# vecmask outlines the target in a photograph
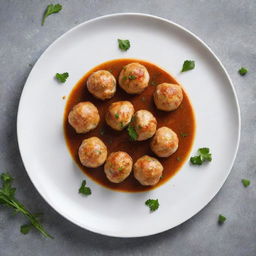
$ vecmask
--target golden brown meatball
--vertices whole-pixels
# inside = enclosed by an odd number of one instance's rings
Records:
[[[100,117],[97,108],[90,102],[81,102],[73,107],[68,116],[68,120],[70,125],[75,129],[77,133],[86,133],[96,128],[100,120]]]
[[[130,63],[123,68],[119,76],[119,84],[123,90],[124,89],[127,93],[132,94],[138,94],[142,92],[148,85],[149,79],[149,74],[146,68],[142,65],[138,63]]]
[[[104,171],[107,177],[111,182],[115,183],[119,183],[126,179],[129,175],[131,173],[133,162],[131,157],[125,152],[117,151],[119,152],[114,152],[109,155],[104,166]]]
[[[110,105],[106,113],[105,118],[108,125],[114,129],[120,131],[122,130],[129,124],[134,113],[134,108],[132,104],[128,101],[118,101],[120,102],[115,102]]]
[[[152,140],[150,145],[151,147],[151,149],[157,156],[162,157],[168,157],[174,153],[175,153],[178,148],[178,145],[179,141],[176,133],[171,129],[167,127],[162,127],[157,130],[155,135]]]
[[[94,168],[101,166],[106,160],[107,156],[107,148],[105,145],[99,138],[95,137],[90,137],[90,138],[83,140],[82,144],[80,145],[78,153],[80,161],[84,166]]]
[[[90,76],[87,81],[87,87],[90,93],[94,95],[95,97],[100,99],[102,100],[109,99],[114,96],[114,95],[116,91],[116,80],[114,76],[108,71],[104,70],[99,70],[90,75]]]
[[[183,99],[183,94],[181,86],[177,84],[163,83],[158,85],[157,85],[156,89],[154,93],[154,100],[156,107],[160,110],[167,111],[171,111],[177,109],[180,105]]]
[[[152,114],[152,113],[146,110],[138,110],[134,115],[132,119],[132,121],[130,125],[135,131],[137,135],[136,138],[137,141],[141,141],[146,140],[150,138],[154,135],[156,131],[157,123],[156,119]]]
[[[151,185],[152,186],[158,183],[162,175],[163,169],[163,167],[161,163],[156,159],[152,157],[145,155],[137,160],[135,164],[133,169],[135,178],[143,185],[147,186]]]

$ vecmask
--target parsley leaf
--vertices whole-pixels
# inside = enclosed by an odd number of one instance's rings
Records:
[[[128,76],[129,80],[135,80],[137,77],[134,75],[130,75]]]
[[[127,51],[130,47],[130,42],[131,41],[127,40],[118,39],[119,49],[123,51]]]
[[[83,180],[80,188],[79,189],[79,193],[85,195],[91,195],[91,189],[90,188],[85,186],[86,184],[86,180]]]
[[[226,217],[220,214],[218,217],[218,222],[219,224],[223,224],[226,220]]]
[[[209,148],[199,148],[198,153],[200,155],[195,156],[190,158],[190,162],[195,165],[200,165],[204,162],[207,161],[211,161],[212,159],[212,154],[210,152]]]
[[[2,183],[2,187],[0,187],[0,204],[7,206],[13,209],[16,213],[20,213],[24,215],[29,220],[29,224],[28,224],[21,226],[20,230],[23,234],[27,234],[31,228],[32,226],[38,230],[42,235],[48,238],[54,238],[49,234],[47,233],[37,218],[38,215],[34,214],[33,214],[22,204],[16,199],[15,195],[16,189],[12,186],[13,178],[7,173],[1,173],[0,178]]]
[[[244,179],[241,180],[244,186],[244,187],[248,187],[250,184],[250,180]]]
[[[182,136],[183,138],[188,136],[188,133],[181,132],[180,134],[181,138]]]
[[[153,200],[155,199],[149,199],[145,202],[145,206],[146,204],[150,209],[151,212],[155,211],[159,208],[159,204],[158,199]]]
[[[117,120],[119,118],[119,114],[117,113],[114,115]]]
[[[49,5],[48,5],[45,11],[43,17],[41,26],[42,25],[43,27],[46,18],[50,15],[55,13],[59,13],[57,12],[61,11],[62,7],[62,5],[58,4],[55,5],[51,4]]]
[[[246,68],[242,67],[238,70],[238,71],[241,76],[247,75],[246,74],[248,71]]]
[[[190,60],[186,60],[185,62],[184,60],[183,66],[181,72],[185,72],[191,70],[195,68],[195,61]]]
[[[130,124],[129,125],[127,131],[128,129],[128,133],[132,141],[136,141],[138,137],[138,135],[134,127]]]
[[[65,83],[68,77],[69,77],[69,73],[65,72],[65,73],[60,74],[62,73],[56,73],[56,75],[55,76],[58,81],[62,83]]]

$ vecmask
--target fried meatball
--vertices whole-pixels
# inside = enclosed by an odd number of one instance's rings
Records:
[[[114,183],[119,183],[126,179],[129,175],[131,173],[133,162],[131,157],[125,152],[117,151],[119,152],[114,152],[109,155],[105,163],[104,167],[104,171],[109,181],[113,182]]]
[[[118,101],[120,102],[115,102],[110,105],[106,113],[105,118],[107,124],[115,130],[121,131],[122,130],[129,124],[134,113],[134,108],[131,102],[127,101]]]
[[[106,160],[107,156],[107,148],[105,145],[99,138],[95,137],[91,137],[87,139],[84,139],[82,143],[79,148],[78,152],[79,158],[83,166],[94,168],[101,166]]]
[[[97,98],[102,100],[109,99],[113,97],[116,91],[116,80],[114,76],[108,71],[104,70],[99,70],[90,75],[90,76],[87,81],[87,87],[90,93],[93,95]]]
[[[155,117],[152,114],[152,113],[146,110],[138,110],[134,115],[132,119],[131,126],[135,131],[137,135],[136,141],[141,141],[146,140],[150,138],[155,134],[157,125],[157,121]]]
[[[145,155],[140,158],[135,162],[133,170],[134,170],[134,175],[137,180],[143,185],[147,186],[151,185],[152,186],[158,183],[162,175],[163,169],[163,167],[161,163],[156,159],[152,157]]]
[[[123,68],[119,76],[119,84],[123,90],[130,94],[138,94],[142,92],[148,85],[149,79],[149,74],[146,68],[142,65],[138,63],[130,63]]]
[[[68,116],[68,120],[70,125],[75,129],[77,133],[86,133],[96,128],[100,120],[100,117],[97,108],[90,102],[81,102],[73,107]]]
[[[174,153],[175,153],[178,148],[178,145],[179,141],[176,133],[171,129],[167,127],[160,127],[156,132],[152,140],[150,145],[151,149],[157,156],[162,157],[168,157]]]
[[[158,85],[157,85],[156,89],[154,93],[154,100],[156,107],[160,110],[167,111],[171,111],[177,109],[180,105],[183,99],[183,92],[181,86],[177,84],[163,83]]]

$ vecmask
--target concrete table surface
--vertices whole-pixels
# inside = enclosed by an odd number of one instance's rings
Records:
[[[45,26],[41,26],[42,13],[51,1],[43,0],[0,0],[0,172],[7,171],[15,177],[15,185],[17,189],[17,197],[34,212],[40,210],[44,212],[44,223],[47,230],[55,236],[54,240],[45,239],[38,233],[34,231],[25,236],[20,233],[19,228],[24,222],[24,218],[18,215],[13,215],[9,209],[0,206],[0,256],[71,255],[119,255],[142,255],[215,256],[249,256],[256,255],[256,207],[255,203],[256,193],[256,147],[256,130],[254,125],[256,117],[256,32],[256,1],[248,0],[234,0],[230,1],[220,0],[112,0],[59,0],[64,9],[58,14],[50,16],[46,21]],[[118,12],[141,12],[157,15],[171,20],[191,30],[208,44],[224,64],[234,83],[238,96],[241,109],[242,121],[241,141],[238,155],[231,173],[221,190],[208,206],[187,222],[169,231],[149,237],[133,239],[121,239],[102,236],[82,229],[63,218],[48,205],[37,192],[27,175],[21,160],[17,143],[16,128],[17,111],[19,100],[24,84],[32,66],[43,52],[55,39],[74,26],[92,18],[103,15]],[[217,216],[221,213],[227,217],[226,223],[221,226],[217,225]],[[242,78],[236,71],[242,66],[248,67],[249,73]],[[241,183],[241,178],[247,178],[251,180],[251,185],[245,189]]]

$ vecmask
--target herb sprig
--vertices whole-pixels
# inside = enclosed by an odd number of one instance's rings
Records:
[[[86,186],[86,180],[83,180],[80,188],[79,189],[79,193],[87,196],[90,195],[91,195],[91,189],[90,188]]]
[[[145,206],[146,205],[149,207],[151,212],[156,211],[159,207],[160,203],[159,205],[158,199],[149,199],[145,202]]]
[[[65,83],[68,77],[69,77],[69,73],[67,72],[63,73],[62,74],[60,73],[56,73],[56,75],[55,76],[58,81],[62,83]]]
[[[195,165],[202,165],[203,162],[207,161],[211,161],[212,159],[212,154],[210,152],[209,148],[199,148],[198,151],[198,155],[190,158],[190,162]]]
[[[62,5],[58,4],[55,5],[51,4],[49,5],[48,5],[45,11],[43,16],[42,23],[41,25],[43,26],[45,22],[45,20],[49,15],[60,12],[62,9]]]
[[[131,41],[127,40],[118,39],[119,50],[120,49],[122,51],[127,51],[130,47],[130,42]]]
[[[184,60],[183,66],[181,72],[185,72],[191,70],[195,68],[195,61],[191,60],[186,60],[185,62]]]
[[[22,225],[20,229],[21,233],[26,234],[29,232],[32,227],[36,228],[42,235],[48,238],[54,238],[48,233],[47,233],[38,219],[38,214],[33,214],[28,210],[27,210],[25,206],[18,201],[15,196],[16,190],[17,189],[12,186],[12,183],[14,179],[7,173],[2,173],[0,176],[2,184],[2,187],[0,187],[0,205],[3,205],[12,208],[16,213],[20,213],[24,215],[29,221],[29,223],[24,225]]]

